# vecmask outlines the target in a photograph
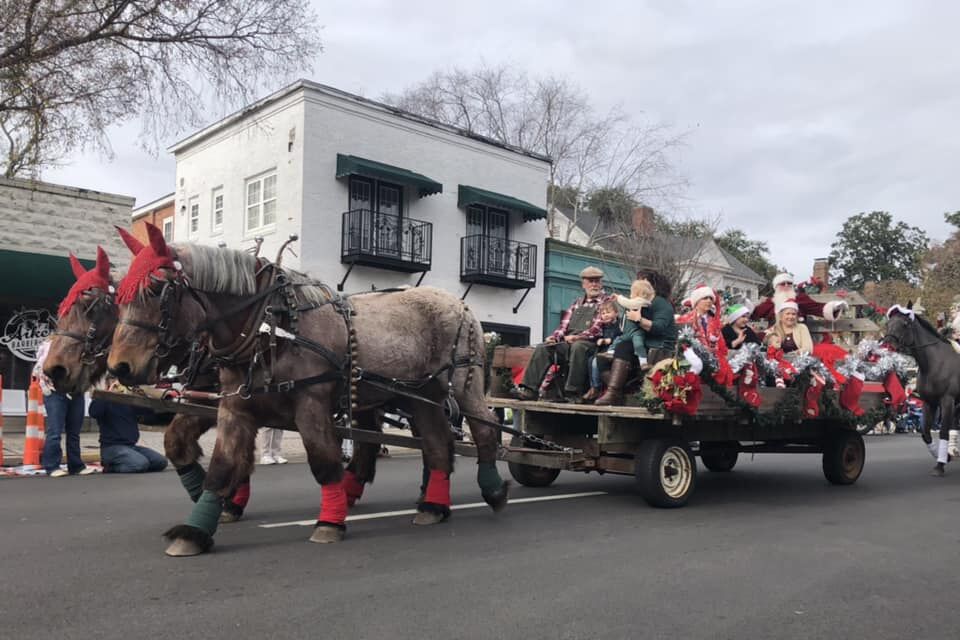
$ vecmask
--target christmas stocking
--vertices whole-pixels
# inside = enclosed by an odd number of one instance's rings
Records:
[[[884,389],[890,396],[890,405],[895,409],[899,409],[906,400],[906,395],[903,387],[895,371],[890,371],[887,375],[883,383]]]
[[[811,377],[809,385],[804,394],[804,414],[806,418],[814,418],[818,417],[820,412],[819,401],[825,386],[814,377]]]
[[[755,408],[759,406],[761,402],[761,398],[757,390],[758,382],[758,376],[756,366],[751,363],[744,368],[738,382],[738,393],[741,398],[751,406]]]
[[[856,416],[862,416],[865,412],[859,405],[859,400],[863,390],[863,384],[864,378],[863,374],[855,373],[848,378],[847,382],[839,396],[839,400],[842,407]]]

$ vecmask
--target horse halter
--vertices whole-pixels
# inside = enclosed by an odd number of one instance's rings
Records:
[[[113,333],[106,333],[98,342],[97,338],[98,328],[96,319],[100,315],[97,311],[107,311],[116,314],[116,307],[113,294],[109,292],[103,292],[99,289],[92,289],[84,292],[83,297],[90,297],[92,291],[102,292],[102,295],[96,295],[93,300],[83,311],[84,316],[91,320],[86,333],[73,332],[60,329],[54,330],[54,335],[62,336],[82,343],[82,348],[80,360],[83,365],[89,366],[95,364],[97,359],[105,356]]]
[[[207,308],[200,296],[190,285],[182,271],[177,271],[172,278],[161,278],[150,274],[151,286],[147,287],[146,291],[148,295],[159,297],[160,319],[156,325],[142,321],[123,318],[119,322],[157,335],[157,342],[154,349],[154,355],[158,361],[165,359],[175,350],[191,340],[177,336],[171,329],[174,318],[180,306],[184,290],[190,293],[202,308]],[[159,292],[155,290],[153,285],[161,284]]]
[[[921,343],[919,339],[920,335],[919,326],[916,320],[909,320],[907,323],[912,340],[908,342],[893,334],[887,332],[882,338],[881,343],[886,344],[899,351],[901,348],[909,350],[915,353],[922,348],[936,344],[941,340],[935,336],[927,342]]]

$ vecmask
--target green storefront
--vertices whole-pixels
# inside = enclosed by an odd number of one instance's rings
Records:
[[[607,290],[628,293],[635,274],[609,254],[548,238],[545,243],[544,280],[544,315],[543,330],[546,335],[552,332],[559,324],[563,311],[567,309],[572,302],[583,293],[581,286],[579,275],[583,268],[591,265],[601,268],[605,273],[605,283]]]
[[[28,389],[37,347],[56,327],[56,312],[58,304],[75,281],[68,258],[64,256],[0,249],[0,273],[5,274],[0,280],[0,373],[3,377],[3,387],[9,389]],[[87,269],[95,263],[90,260],[80,260]]]

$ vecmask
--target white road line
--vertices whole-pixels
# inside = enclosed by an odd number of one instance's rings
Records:
[[[588,492],[510,499],[508,504],[512,505],[528,503],[553,501],[607,495],[603,490],[594,492]],[[415,515],[417,511],[413,509],[402,510],[352,515],[347,517],[347,521],[350,522],[391,517]],[[259,528],[273,528],[293,526],[314,526],[316,519],[275,523],[259,524]],[[462,510],[489,507],[484,501],[476,503],[469,503],[451,506],[451,510]]]

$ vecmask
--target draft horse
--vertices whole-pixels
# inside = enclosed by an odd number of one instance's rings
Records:
[[[960,399],[960,356],[949,342],[925,319],[914,312],[911,304],[906,307],[895,305],[889,310],[883,342],[896,350],[911,356],[917,361],[919,372],[916,391],[924,404],[924,415],[922,436],[938,462],[930,474],[943,477],[946,464],[950,460],[949,447],[950,431],[956,423],[955,405]],[[938,411],[940,418],[939,440],[933,444],[931,433]]]
[[[218,360],[221,392],[217,418],[218,434],[201,496],[186,522],[167,531],[168,555],[195,555],[211,549],[222,502],[253,469],[252,444],[261,425],[294,425],[301,435],[313,476],[321,486],[321,510],[310,540],[324,544],[343,540],[351,486],[340,462],[340,443],[333,428],[336,415],[355,425],[358,416],[389,404],[411,414],[421,436],[429,478],[414,524],[435,524],[449,516],[449,476],[453,468],[453,441],[444,406],[457,406],[467,418],[478,452],[478,481],[484,499],[497,511],[507,503],[508,486],[496,471],[497,434],[494,414],[485,406],[482,373],[484,351],[480,324],[459,299],[443,291],[426,287],[343,297],[301,273],[285,269],[241,251],[188,244],[167,245],[158,229],[148,224],[150,243],[136,255],[118,289],[120,315],[108,361],[108,369],[127,385],[153,382],[172,343],[199,343]]]

